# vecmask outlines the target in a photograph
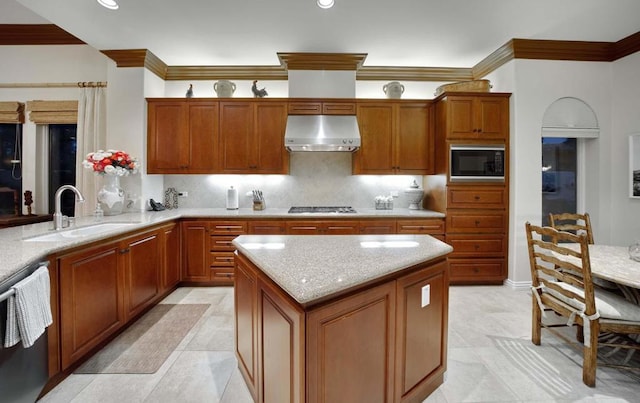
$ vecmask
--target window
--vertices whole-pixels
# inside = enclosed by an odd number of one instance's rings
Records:
[[[548,217],[549,213],[577,213],[577,155],[578,143],[576,138],[542,137],[542,221],[543,225],[549,225]]]
[[[22,124],[1,123],[0,129],[0,215],[19,215],[21,211],[22,189],[22,169],[21,165],[22,133]]]
[[[55,192],[60,186],[68,184],[72,185],[76,184],[76,148],[77,144],[76,137],[77,124],[49,124],[49,154],[48,159],[49,181],[48,186],[49,190],[49,213],[53,214],[55,207],[54,200]],[[75,194],[72,192],[64,192],[61,197],[61,208],[62,214],[69,216],[74,216],[75,200]]]

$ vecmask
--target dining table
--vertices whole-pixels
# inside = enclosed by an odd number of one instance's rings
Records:
[[[594,284],[599,279],[612,283],[623,293],[626,299],[640,305],[640,261],[634,260],[630,257],[628,247],[597,244],[589,244],[589,250],[590,262],[592,275],[594,279]],[[578,251],[581,245],[577,244],[563,244],[562,246]]]

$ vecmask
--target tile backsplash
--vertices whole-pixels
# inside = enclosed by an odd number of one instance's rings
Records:
[[[300,152],[290,154],[290,175],[164,175],[164,188],[174,187],[178,192],[188,192],[188,197],[179,197],[179,206],[189,208],[226,208],[226,191],[231,185],[239,191],[239,208],[252,208],[251,190],[256,189],[262,190],[267,207],[286,208],[294,205],[303,206],[329,206],[348,205],[357,208],[374,208],[374,198],[379,195],[388,195],[393,191],[398,192],[398,196],[394,201],[395,208],[407,208],[409,204],[403,190],[409,187],[414,180],[421,184],[422,176],[406,175],[351,175],[352,154],[335,152]]]

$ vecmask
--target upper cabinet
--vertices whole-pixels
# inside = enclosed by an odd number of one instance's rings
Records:
[[[288,111],[289,115],[356,115],[356,106],[355,102],[349,102],[334,100],[318,100],[296,99],[291,99],[289,102]]]
[[[361,137],[361,148],[353,155],[353,174],[398,174],[426,175],[434,173],[434,146],[432,108],[431,102],[417,101],[357,101],[357,116]]]
[[[218,143],[218,101],[195,99],[177,99],[147,99],[148,115],[147,166],[148,174],[181,174],[190,173],[195,174],[214,173],[216,169],[216,159]]]
[[[284,146],[284,136],[286,125],[288,106],[287,102],[266,100],[251,101],[245,100],[229,100],[220,103],[220,148],[219,152],[220,172],[230,174],[287,174],[289,169],[289,156]]]
[[[508,95],[496,93],[494,94],[470,95],[447,95],[441,98],[437,104],[438,114],[443,125],[438,127],[438,130],[442,130],[447,140],[499,140],[503,142],[508,138],[509,132]]]

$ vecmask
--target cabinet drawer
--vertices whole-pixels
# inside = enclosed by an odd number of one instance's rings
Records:
[[[505,213],[485,212],[476,212],[472,213],[456,212],[452,213],[448,212],[446,220],[447,233],[505,233],[507,225],[507,218]]]
[[[359,233],[359,223],[356,221],[337,221],[330,223],[325,223],[321,228],[321,233],[325,235],[350,235]]]
[[[500,282],[506,277],[504,272],[505,264],[504,259],[449,259],[450,279],[454,281],[462,282],[467,281],[471,282],[482,281],[498,281]]]
[[[450,257],[471,257],[494,256],[503,256],[505,253],[505,237],[501,235],[446,235],[446,242],[453,247],[453,251]]]
[[[248,234],[261,234],[265,235],[274,234],[284,234],[286,230],[286,226],[285,222],[281,221],[265,221],[249,221],[248,226]]]
[[[293,115],[320,115],[322,112],[322,102],[288,102],[288,114]]]
[[[234,252],[211,252],[211,261],[210,265],[213,267],[234,267],[234,256],[235,256]]]
[[[213,234],[225,235],[232,234],[239,235],[247,233],[247,223],[244,221],[217,221],[219,222],[212,223],[209,231]]]
[[[232,252],[236,249],[232,242],[237,236],[210,236],[210,249],[214,251],[230,251]]]
[[[397,220],[397,234],[440,234],[444,233],[445,223],[443,219],[430,219],[426,220]]]
[[[322,105],[322,114],[331,115],[356,115],[356,108],[355,103],[330,102],[329,102],[324,102]]]
[[[359,229],[361,234],[396,234],[396,220],[373,220],[371,221],[359,221]]]
[[[506,207],[507,203],[507,193],[505,187],[492,187],[468,189],[456,187],[448,187],[448,208],[471,208],[480,209],[484,208],[489,209],[502,209]]]
[[[321,229],[318,222],[312,221],[294,221],[286,223],[286,233],[290,235],[318,234],[320,234]]]
[[[227,281],[232,282],[234,277],[234,268],[219,268],[215,267],[211,269],[210,278],[213,281],[220,281],[222,282]]]

